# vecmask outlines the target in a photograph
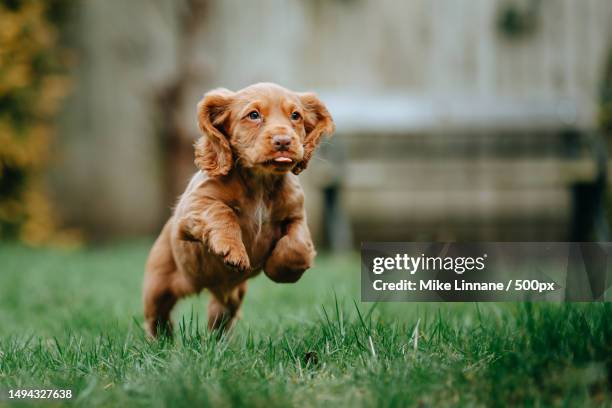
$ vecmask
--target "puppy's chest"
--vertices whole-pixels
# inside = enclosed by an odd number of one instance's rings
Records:
[[[246,245],[257,246],[264,245],[264,246],[275,239],[276,229],[280,230],[280,221],[274,209],[273,203],[260,199],[244,203],[236,209],[240,223],[244,241]]]

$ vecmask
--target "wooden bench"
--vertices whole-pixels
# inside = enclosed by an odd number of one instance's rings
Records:
[[[320,235],[331,248],[345,248],[365,240],[534,240],[569,240],[580,241],[599,238],[604,234],[601,204],[607,169],[605,150],[594,133],[588,131],[588,118],[583,118],[573,104],[557,101],[513,102],[477,100],[432,101],[393,96],[380,97],[324,96],[337,125],[336,136],[323,146],[305,181],[310,194],[322,203],[315,223],[323,226]]]

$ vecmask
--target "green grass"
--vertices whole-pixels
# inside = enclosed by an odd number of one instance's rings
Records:
[[[183,300],[173,315],[178,324],[174,341],[148,342],[143,333],[140,294],[143,265],[150,242],[139,242],[79,251],[34,250],[10,244],[0,246],[0,405],[14,403],[6,398],[8,388],[71,388],[76,397],[67,403],[82,406],[327,406],[486,406],[517,405],[540,406],[612,406],[612,304],[433,304],[389,303],[374,305],[359,302],[359,260],[357,255],[339,257],[319,256],[315,267],[295,285],[278,285],[261,276],[251,281],[240,323],[229,336],[217,338],[204,331],[206,295]]]

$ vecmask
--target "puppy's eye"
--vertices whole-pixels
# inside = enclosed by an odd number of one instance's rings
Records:
[[[291,113],[291,120],[293,120],[295,121],[300,119],[301,117],[300,113],[296,111],[295,111]]]
[[[258,111],[253,111],[248,114],[249,119],[253,120],[257,120],[261,118],[261,117]]]

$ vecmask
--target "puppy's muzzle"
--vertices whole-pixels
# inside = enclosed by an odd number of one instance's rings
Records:
[[[277,135],[272,138],[272,143],[275,151],[289,151],[289,150],[291,146],[291,137],[290,137],[286,135]]]

